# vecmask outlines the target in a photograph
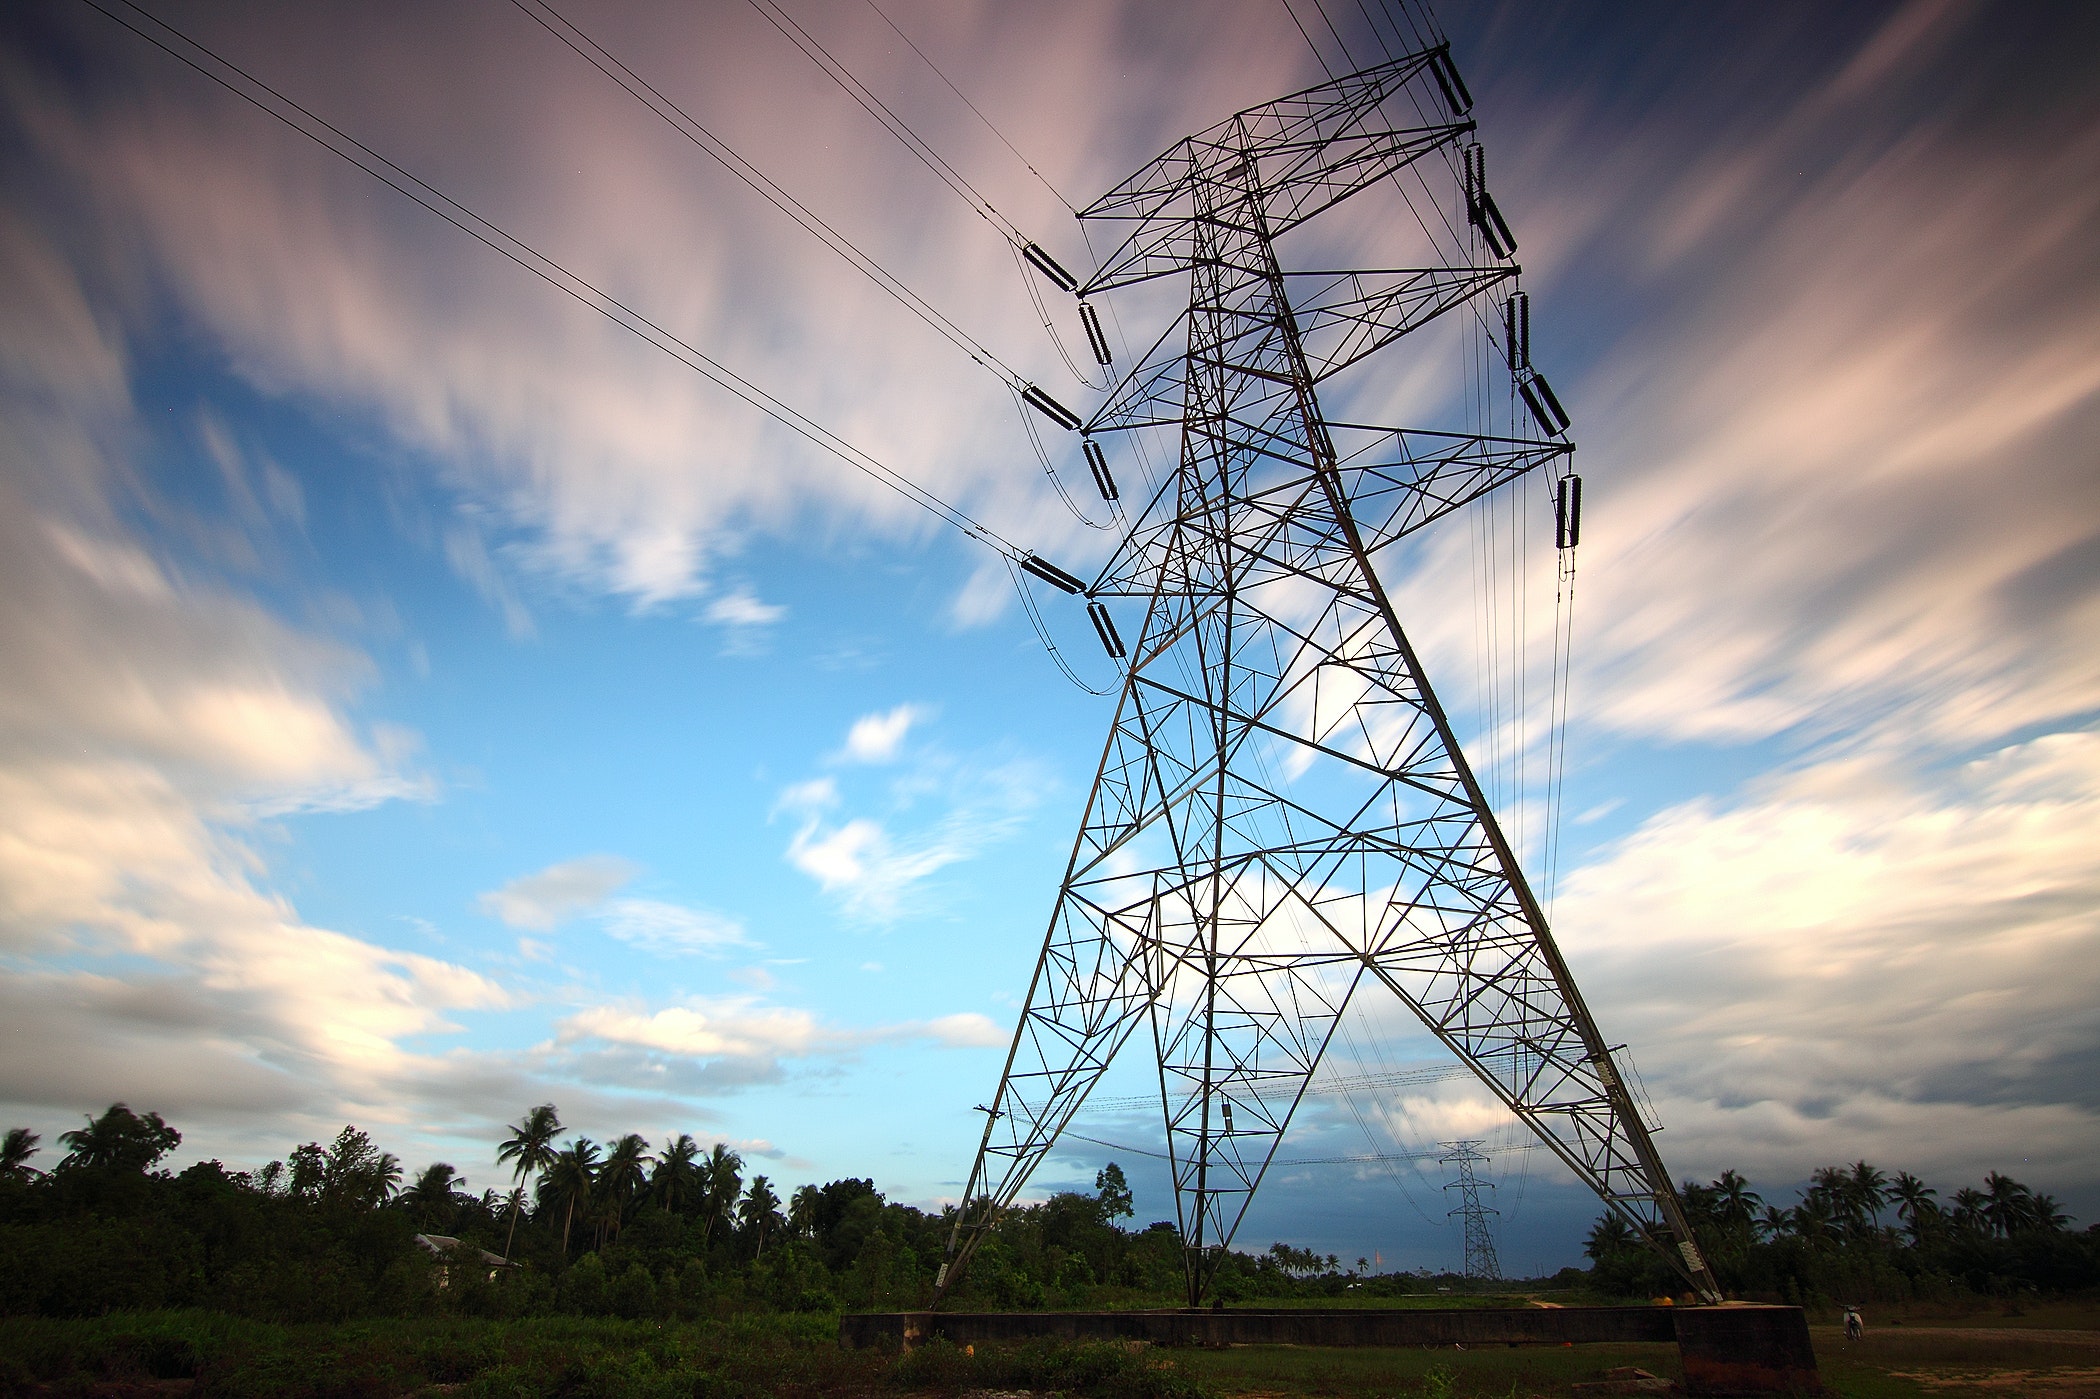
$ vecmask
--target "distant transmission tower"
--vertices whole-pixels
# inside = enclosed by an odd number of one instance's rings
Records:
[[[1099,438],[1157,428],[1179,433],[1179,460],[1146,501],[1128,498],[1133,525],[1091,585],[1030,558],[1031,571],[1085,597],[1105,648],[1125,667],[1118,708],[939,1276],[943,1295],[1131,1036],[1146,1028],[1157,1065],[1191,1305],[1199,1303],[1353,995],[1394,996],[1703,1295],[1719,1297],[1644,1124],[1373,563],[1396,542],[1527,473],[1546,469],[1561,483],[1562,545],[1573,543],[1567,417],[1528,361],[1528,303],[1515,288],[1514,240],[1487,190],[1464,87],[1442,45],[1255,107],[1178,144],[1083,211],[1082,218],[1128,230],[1080,295],[1188,273],[1187,308],[1090,418],[1036,405],[1080,432],[1104,496],[1116,491]],[[1322,382],[1448,313],[1499,346],[1510,412],[1520,397],[1536,422],[1497,437],[1332,421],[1320,409]],[[1404,173],[1450,186],[1422,222],[1442,217],[1462,251],[1432,250],[1441,266],[1287,272],[1276,240],[1358,193]]]
[[[1442,1144],[1450,1154],[1440,1158],[1440,1164],[1457,1166],[1458,1179],[1446,1185],[1447,1190],[1457,1188],[1460,1192],[1461,1205],[1448,1213],[1462,1217],[1464,1232],[1464,1252],[1463,1275],[1469,1279],[1496,1281],[1502,1277],[1489,1218],[1499,1212],[1481,1203],[1480,1189],[1494,1189],[1492,1182],[1479,1182],[1474,1171],[1475,1164],[1484,1164],[1489,1158],[1477,1150],[1483,1143],[1477,1139]]]

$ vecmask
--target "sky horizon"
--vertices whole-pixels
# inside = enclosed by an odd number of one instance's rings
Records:
[[[552,1100],[573,1132],[728,1140],[777,1182],[870,1176],[896,1200],[933,1208],[960,1192],[1113,708],[1059,673],[993,554],[87,6],[54,2],[0,20],[0,403],[0,1124],[56,1135],[120,1099],[183,1130],[178,1158],[253,1167],[355,1122],[412,1169],[442,1158],[485,1189],[503,1123]],[[1547,807],[1554,569],[1548,496],[1532,481],[1397,555],[1385,580],[1512,828],[1603,1033],[1628,1047],[1677,1177],[1739,1169],[1782,1204],[1815,1167],[1863,1158],[1951,1191],[1999,1169],[2100,1220],[2100,220],[2100,97],[2083,72],[2100,20],[2078,6],[1905,0],[1848,7],[1438,5],[1533,299],[1533,357],[1571,410],[1585,488],[1562,794]],[[164,1],[152,14],[1019,544],[1084,572],[1108,539],[1066,510],[997,379],[579,56],[533,3],[267,7]],[[1024,4],[800,0],[786,10],[1014,224],[1075,270],[1094,266],[1080,206],[1186,133],[1377,56],[1376,6]],[[1037,294],[1078,356],[1078,325],[993,228],[750,4],[560,3],[572,21],[998,358],[1085,412],[1098,402],[1037,323]],[[1327,1068],[1385,1086],[1309,1099],[1238,1245],[1286,1241],[1394,1267],[1457,1267],[1438,1142],[1486,1139],[1510,1272],[1572,1265],[1596,1204],[1402,1018],[1367,1005]],[[1110,1102],[1039,1171],[1033,1191],[1085,1187],[1108,1158],[1129,1170],[1141,1223],[1173,1214],[1154,1118]],[[1429,337],[1328,407],[1433,426],[1464,389]],[[1378,266],[1407,210],[1365,197],[1285,249],[1301,265]],[[1166,328],[1180,283],[1109,296],[1119,351]],[[1041,593],[1048,630],[1088,685],[1113,680],[1081,612]],[[1119,1062],[1101,1096],[1142,1095],[1145,1066]],[[1087,468],[1056,436],[1057,480],[1083,494]]]

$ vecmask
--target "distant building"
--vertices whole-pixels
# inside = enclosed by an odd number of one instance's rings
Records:
[[[441,1289],[449,1285],[449,1270],[461,1245],[460,1240],[454,1237],[419,1233],[413,1236],[415,1242],[441,1261],[435,1272],[437,1285]],[[488,1268],[487,1278],[492,1281],[503,1269],[517,1269],[520,1265],[484,1249],[474,1249]]]

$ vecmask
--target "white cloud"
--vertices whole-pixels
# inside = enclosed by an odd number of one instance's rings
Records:
[[[706,609],[705,616],[711,622],[735,628],[754,628],[768,626],[780,621],[787,613],[785,605],[764,603],[748,588],[739,588],[713,600]]]
[[[480,895],[479,907],[511,926],[547,932],[572,918],[597,908],[641,871],[631,862],[612,855],[593,855],[554,864]]]
[[[1630,1040],[1673,1133],[1675,1159],[1806,1168],[1826,1156],[1861,1152],[1970,1174],[2001,1166],[2006,1143],[2080,1182],[2095,1179],[2089,1144],[2100,1132],[2100,732],[2079,730],[2014,745],[1930,779],[1885,759],[1829,760],[1756,784],[1735,802],[1693,801],[1662,812],[1565,883],[1558,922],[1569,957],[1611,1035]]]
[[[840,761],[873,764],[889,763],[897,758],[903,741],[912,727],[930,717],[930,711],[922,706],[904,703],[886,712],[862,716],[852,724],[843,747],[838,756]]]
[[[765,1061],[851,1053],[869,1045],[926,1040],[945,1047],[974,1048],[1003,1046],[1008,1035],[986,1016],[972,1012],[866,1028],[830,1026],[809,1010],[772,1005],[755,994],[699,998],[653,1011],[627,1006],[593,1006],[562,1019],[556,1038],[565,1045],[592,1039],[688,1058]]]
[[[603,910],[599,921],[609,934],[644,950],[664,955],[716,953],[730,947],[749,945],[749,939],[742,924],[721,914],[660,901],[628,898],[613,901]]]

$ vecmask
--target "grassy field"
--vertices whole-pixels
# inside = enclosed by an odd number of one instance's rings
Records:
[[[398,1399],[757,1399],[881,1399],[918,1393],[1004,1399],[1025,1394],[1064,1394],[1080,1399],[1253,1399],[1257,1396],[1368,1396],[1372,1399],[1561,1399],[1614,1368],[1632,1366],[1673,1379],[1680,1373],[1673,1345],[1632,1345],[1454,1350],[1257,1347],[1169,1350],[1117,1345],[926,1346],[903,1358],[839,1349],[832,1315],[756,1316],[691,1324],[589,1319],[369,1321],[332,1326],[277,1326],[207,1313],[172,1312],[70,1320],[0,1319],[0,1399]],[[1825,1380],[1838,1399],[2068,1399],[2100,1395],[2100,1305],[2057,1304],[2008,1314],[2003,1308],[1923,1309],[1870,1318],[1867,1337],[1849,1344],[1831,1324],[1811,1328]]]

